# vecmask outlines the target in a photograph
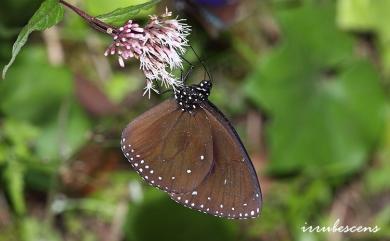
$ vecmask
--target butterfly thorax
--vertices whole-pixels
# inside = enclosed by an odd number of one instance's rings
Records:
[[[179,87],[175,92],[175,98],[179,108],[181,108],[182,111],[186,111],[191,113],[192,111],[199,107],[200,103],[208,99],[212,85],[211,81],[207,80],[203,80],[198,84],[187,86]]]

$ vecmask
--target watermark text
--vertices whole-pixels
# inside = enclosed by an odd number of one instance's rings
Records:
[[[312,232],[310,233],[317,232],[338,232],[343,233],[352,232],[350,233],[357,232],[364,232],[375,233],[379,231],[380,229],[381,228],[376,225],[374,227],[356,226],[347,226],[349,225],[344,226],[340,225],[340,221],[338,218],[333,225],[334,226],[309,226],[305,221],[305,225],[300,228],[304,232]]]

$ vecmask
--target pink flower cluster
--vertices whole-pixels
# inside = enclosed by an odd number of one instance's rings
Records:
[[[154,87],[154,81],[161,81],[162,85],[166,87],[170,87],[174,88],[182,84],[171,72],[177,68],[182,68],[182,59],[180,56],[185,53],[185,48],[188,44],[187,36],[189,35],[190,27],[181,20],[175,19],[169,19],[173,14],[167,10],[162,16],[150,16],[150,20],[146,26],[142,28],[136,23],[130,20],[113,35],[114,41],[106,50],[105,55],[118,55],[118,59],[120,66],[124,67],[125,61],[134,58],[140,59],[140,68],[144,73],[147,81],[144,94],[148,93],[150,97],[150,90],[158,91]]]

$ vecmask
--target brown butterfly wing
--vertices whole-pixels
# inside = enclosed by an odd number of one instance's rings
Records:
[[[179,110],[175,100],[167,100],[146,112],[137,118],[126,127],[122,134],[122,151],[137,172],[150,184],[168,192],[175,193],[189,192],[199,185],[208,174],[212,166],[212,138],[210,125],[204,110],[192,114]]]
[[[204,102],[202,106],[207,115],[212,131],[214,163],[210,173],[202,183],[191,192],[178,194],[169,194],[174,200],[188,207],[217,216],[231,218],[242,218],[257,217],[260,212],[262,200],[260,187],[256,173],[248,155],[237,134],[231,125],[219,110],[209,102]]]

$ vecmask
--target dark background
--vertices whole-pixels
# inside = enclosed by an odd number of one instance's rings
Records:
[[[171,95],[141,97],[145,82],[137,61],[133,60],[122,70],[114,57],[105,58],[103,54],[112,39],[91,29],[73,12],[66,10],[64,19],[59,25],[44,32],[34,32],[4,80],[0,80],[0,240],[54,240],[103,240],[107,241],[124,240],[177,240],[212,241],[225,240],[390,240],[390,123],[389,100],[390,60],[390,1],[344,0],[331,1],[309,0],[243,0],[239,6],[214,1],[217,5],[213,12],[223,15],[221,23],[205,8],[176,12],[193,27],[190,42],[212,72],[214,86],[210,99],[231,119],[249,152],[260,179],[264,201],[261,218],[245,221],[232,221],[209,216],[183,207],[170,200],[166,194],[150,187],[133,171],[121,153],[119,139],[122,128],[134,118]],[[0,11],[0,62],[3,67],[10,58],[12,46],[18,33],[39,6],[40,0],[2,0]],[[332,226],[338,218],[342,225],[378,226],[382,229],[376,233],[302,233],[301,226]],[[93,15],[105,13],[120,7],[141,3],[141,0],[81,0],[73,3]],[[163,12],[167,4],[172,11],[187,5],[163,1],[148,12],[141,12],[135,20],[141,23],[146,22],[149,14]],[[200,66],[191,77],[189,82],[198,83],[205,73]],[[185,57],[196,64],[196,56],[190,50]]]

